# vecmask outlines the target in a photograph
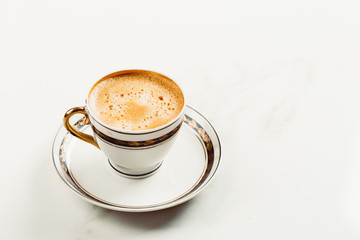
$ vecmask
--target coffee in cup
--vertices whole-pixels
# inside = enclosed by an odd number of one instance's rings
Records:
[[[102,122],[110,126],[119,130],[135,131],[138,130],[146,130],[159,127],[167,123],[176,117],[181,111],[184,105],[184,97],[179,87],[171,80],[161,75],[139,72],[120,75],[108,78],[97,83],[90,92],[88,106],[93,110],[94,116]]]

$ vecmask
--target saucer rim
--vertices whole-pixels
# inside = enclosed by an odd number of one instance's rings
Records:
[[[192,111],[205,121],[210,127],[213,132],[215,137],[217,141],[217,149],[218,153],[215,161],[216,165],[211,169],[212,173],[205,178],[203,182],[201,181],[205,174],[204,172],[207,167],[209,163],[207,153],[206,158],[205,168],[197,181],[187,190],[174,199],[160,203],[160,205],[152,205],[134,206],[113,204],[109,202],[104,202],[94,197],[86,191],[84,191],[83,187],[77,183],[76,179],[72,179],[77,188],[71,184],[60,174],[59,169],[56,163],[55,144],[61,130],[65,127],[62,124],[56,133],[52,146],[52,157],[55,170],[64,183],[69,186],[71,190],[79,195],[83,199],[88,202],[97,206],[112,210],[126,212],[147,212],[156,211],[169,208],[174,207],[188,201],[198,195],[201,191],[205,189],[208,184],[213,180],[220,166],[221,162],[221,143],[220,138],[213,125],[203,115],[193,108],[187,105],[186,104],[186,108]],[[189,125],[185,127],[188,128],[187,131],[197,131]],[[200,138],[199,134],[193,133],[195,137]],[[184,114],[187,115],[191,117],[191,114]],[[69,175],[72,175],[71,171]],[[196,120],[194,121],[199,124]],[[202,145],[204,144],[202,141]]]

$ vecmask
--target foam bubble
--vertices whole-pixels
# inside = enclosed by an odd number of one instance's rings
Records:
[[[89,97],[89,106],[98,119],[111,126],[118,129],[135,130],[143,130],[155,128],[165,124],[175,118],[180,112],[184,104],[184,99],[180,89],[175,83],[161,76],[148,73],[129,73],[118,76],[109,78],[98,83],[93,89]]]

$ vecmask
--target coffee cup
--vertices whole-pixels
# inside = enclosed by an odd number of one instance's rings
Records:
[[[132,178],[141,178],[149,176],[156,172],[160,167],[164,158],[174,143],[183,121],[185,108],[185,99],[181,88],[171,79],[159,73],[143,70],[124,70],[107,75],[94,84],[89,93],[84,106],[71,108],[64,115],[63,122],[66,129],[74,136],[100,149],[107,157],[112,168],[124,176]],[[90,125],[92,129],[92,135],[78,131],[69,121],[74,114],[84,114],[84,123]]]

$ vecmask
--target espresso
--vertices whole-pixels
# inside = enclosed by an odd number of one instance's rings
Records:
[[[105,79],[95,85],[89,95],[89,106],[92,110],[92,114],[96,116],[99,120],[114,128],[121,130],[145,130],[155,128],[163,125],[174,119],[181,111],[184,105],[184,97],[179,87],[171,80],[163,76],[157,74],[140,72],[138,73],[127,73]]]

